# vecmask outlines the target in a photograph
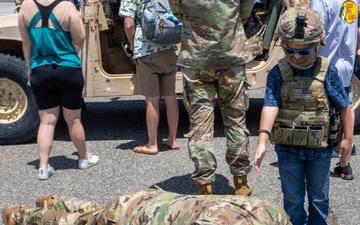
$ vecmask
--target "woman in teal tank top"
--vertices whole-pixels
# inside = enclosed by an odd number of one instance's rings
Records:
[[[83,126],[81,122],[81,112],[82,92],[84,84],[81,61],[77,54],[76,49],[73,44],[82,46],[85,39],[85,34],[82,19],[75,7],[71,2],[59,0],[25,0],[22,5],[18,18],[20,32],[22,39],[24,57],[28,67],[28,75],[33,93],[35,97],[39,111],[40,119],[40,125],[37,137],[38,150],[40,159],[38,179],[45,180],[54,174],[55,170],[49,165],[48,160],[53,142],[55,127],[58,120],[60,109],[62,107],[64,117],[69,129],[71,139],[79,154],[78,168],[84,169],[97,164],[99,160],[97,156],[87,152],[85,140],[85,134]]]

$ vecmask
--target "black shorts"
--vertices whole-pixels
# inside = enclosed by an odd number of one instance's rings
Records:
[[[32,91],[35,97],[37,104],[39,110],[43,110],[52,108],[56,107],[60,105],[68,109],[76,110],[81,108],[82,98],[82,93],[84,85],[84,80],[81,68],[76,68],[59,66],[55,65],[46,66],[38,67],[32,70],[30,81]]]

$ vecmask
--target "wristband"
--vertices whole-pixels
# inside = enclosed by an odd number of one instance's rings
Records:
[[[264,129],[259,129],[258,132],[258,134],[262,133],[266,133],[269,137],[270,142],[273,144],[272,140],[271,139],[271,134],[268,130]]]
[[[264,129],[259,129],[258,134],[262,133],[266,133],[269,137],[270,139],[271,134],[268,130]]]

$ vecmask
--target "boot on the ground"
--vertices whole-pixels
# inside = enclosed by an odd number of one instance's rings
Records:
[[[33,208],[32,206],[18,205],[8,205],[10,206],[5,206],[2,210],[2,216],[3,224],[8,225],[17,225],[20,219],[22,219],[20,213],[21,210],[28,208]]]
[[[250,196],[252,192],[252,186],[247,181],[247,176],[245,175],[243,176],[234,176],[234,177],[235,195],[239,195]]]
[[[36,207],[44,208],[49,209],[53,206],[54,197],[50,195],[42,195],[36,198]]]
[[[16,215],[18,215],[20,210],[20,205],[9,205],[11,206],[7,206],[2,209],[2,219],[4,224],[7,225],[16,225],[17,223]]]
[[[206,184],[200,185],[202,184],[197,184],[198,188],[198,192],[195,194],[202,195],[208,195],[213,194],[212,189],[212,184],[210,183],[211,184]]]

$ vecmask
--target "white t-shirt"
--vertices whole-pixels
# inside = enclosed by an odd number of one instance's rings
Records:
[[[343,83],[344,87],[350,86],[354,70],[354,65],[356,54],[358,20],[358,0],[312,0],[310,3],[310,7],[317,10],[323,20],[324,27],[326,34],[326,45],[320,47],[319,55],[329,58],[332,64],[334,64],[338,70],[339,75]]]

